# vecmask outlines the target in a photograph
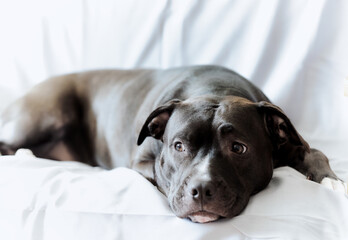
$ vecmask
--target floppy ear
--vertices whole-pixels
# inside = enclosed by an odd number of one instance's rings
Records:
[[[264,114],[264,119],[267,130],[271,138],[272,142],[277,149],[278,150],[282,150],[291,151],[290,148],[299,147],[305,151],[309,152],[310,148],[308,144],[296,130],[292,124],[289,119],[279,107],[275,105],[265,101],[258,102],[258,107]]]
[[[170,117],[172,113],[175,108],[181,101],[176,99],[170,101],[154,110],[148,117],[143,125],[137,140],[137,145],[141,145],[147,136],[151,136],[157,139],[161,139],[164,133],[165,128]]]

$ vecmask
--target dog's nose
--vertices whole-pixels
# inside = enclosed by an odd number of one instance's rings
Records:
[[[197,200],[209,200],[213,198],[215,194],[215,189],[214,185],[210,182],[200,182],[192,185],[191,186],[190,190],[189,190],[192,197],[193,198]]]

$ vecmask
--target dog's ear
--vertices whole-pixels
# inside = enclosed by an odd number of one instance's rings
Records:
[[[159,107],[152,112],[148,117],[143,125],[137,140],[137,145],[141,145],[147,136],[151,136],[157,139],[161,139],[164,133],[165,128],[170,117],[172,113],[175,108],[181,101],[176,99],[174,99]]]
[[[290,148],[299,147],[305,151],[309,152],[310,148],[308,144],[296,130],[289,119],[279,107],[275,105],[265,101],[260,101],[262,102],[257,103],[259,109],[264,115],[264,121],[266,129],[270,136],[272,142],[275,147],[279,150],[290,150]]]

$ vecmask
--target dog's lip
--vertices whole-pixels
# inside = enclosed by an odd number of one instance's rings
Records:
[[[205,223],[212,222],[218,220],[221,216],[217,214],[205,211],[196,211],[198,212],[194,212],[188,215],[188,217],[192,222],[199,223]]]

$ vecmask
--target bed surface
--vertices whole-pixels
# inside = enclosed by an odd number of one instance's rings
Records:
[[[240,1],[219,0],[215,1],[185,1],[155,0],[150,2],[138,0],[121,1],[115,0],[87,1],[51,0],[12,0],[0,7],[0,100],[2,109],[11,101],[25,93],[31,86],[51,76],[84,70],[116,68],[128,69],[139,68],[164,68],[203,64],[217,64],[233,69],[260,87],[271,100],[285,111],[297,129],[312,147],[320,149],[329,157],[332,168],[342,180],[348,181],[348,96],[344,96],[344,80],[348,75],[348,14],[348,2],[323,0],[263,1],[252,0]],[[232,219],[206,224],[197,224],[175,217],[168,206],[165,197],[153,186],[137,173],[129,169],[119,168],[108,171],[73,162],[56,162],[19,154],[15,156],[0,156],[0,239],[162,239],[348,239],[348,196],[307,180],[299,173],[288,167],[276,169],[272,180],[268,188],[251,198],[248,206],[241,215]]]
[[[266,189],[252,198],[246,210],[240,215],[231,220],[222,220],[218,222],[206,224],[198,224],[175,217],[166,202],[166,198],[150,183],[137,173],[132,170],[124,168],[118,168],[109,171],[98,168],[93,168],[77,162],[55,162],[23,155],[2,157],[0,164],[0,192],[8,194],[0,198],[0,223],[2,236],[8,236],[8,239],[140,239],[301,239],[341,239],[346,236],[348,217],[347,196],[341,193],[335,192],[320,185],[306,180],[304,176],[291,168],[285,167],[275,170],[273,179]]]

